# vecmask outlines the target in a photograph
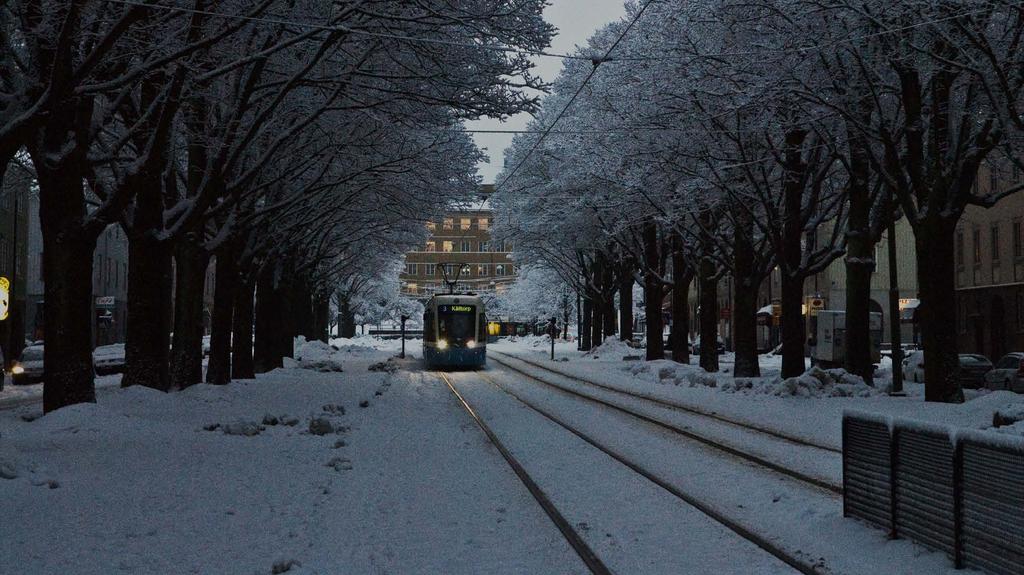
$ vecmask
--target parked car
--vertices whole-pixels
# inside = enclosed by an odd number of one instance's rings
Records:
[[[960,381],[962,386],[966,388],[976,389],[985,387],[985,377],[993,368],[993,364],[987,357],[977,354],[959,354],[960,376]]]
[[[42,380],[43,374],[43,365],[44,347],[41,345],[35,345],[24,348],[20,360],[13,363],[11,371],[12,375],[12,383],[17,385],[34,383]]]
[[[95,370],[98,375],[104,375],[124,372],[125,363],[125,348],[123,343],[109,344],[111,345],[98,346],[93,352],[93,358]]]
[[[981,354],[959,354],[960,378],[961,385],[968,388],[980,388],[985,386],[985,375],[994,368],[992,362]],[[903,375],[905,380],[920,383],[924,382],[924,350],[916,350],[907,355],[902,364]]]
[[[996,390],[1008,390],[1020,393],[1024,391],[1024,352],[1013,352],[1004,356],[997,362],[992,370],[985,374],[984,379],[986,388]]]
[[[691,344],[691,354],[695,355],[699,355],[700,353],[701,338],[698,336]],[[717,341],[716,349],[718,355],[723,355],[725,352],[725,346],[724,341],[718,336]]]

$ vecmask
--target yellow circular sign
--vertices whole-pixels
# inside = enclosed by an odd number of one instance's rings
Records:
[[[7,320],[9,316],[10,306],[10,282],[8,278],[0,276],[0,321]]]

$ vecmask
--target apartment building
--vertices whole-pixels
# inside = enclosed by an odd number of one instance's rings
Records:
[[[410,296],[426,298],[435,293],[447,293],[450,285],[454,291],[482,293],[503,293],[515,279],[516,269],[509,257],[512,247],[508,242],[492,240],[490,230],[493,224],[493,214],[486,195],[493,186],[484,186],[480,200],[462,209],[451,211],[438,220],[426,223],[430,235],[420,249],[409,252],[405,257],[405,267],[400,276],[403,293]]]

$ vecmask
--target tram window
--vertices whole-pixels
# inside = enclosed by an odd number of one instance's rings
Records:
[[[426,311],[423,316],[424,337],[424,341],[429,342],[437,341],[436,340],[434,321],[434,313],[431,311]]]
[[[446,309],[449,306],[439,306],[437,315],[438,333],[438,337],[455,341],[464,341],[475,337],[476,330],[475,321],[476,315],[474,306],[452,306],[456,307],[469,308],[465,310],[453,311]]]
[[[487,325],[486,318],[484,313],[480,313],[478,317],[478,329],[477,342],[485,342],[487,339]]]

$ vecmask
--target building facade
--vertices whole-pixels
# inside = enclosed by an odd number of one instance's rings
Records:
[[[511,243],[492,240],[490,230],[493,224],[493,213],[487,200],[487,193],[493,187],[485,186],[479,201],[468,207],[447,213],[440,220],[427,222],[429,236],[422,247],[405,255],[405,266],[400,275],[403,294],[426,299],[435,293],[447,293],[450,285],[456,291],[480,293],[502,293],[515,281],[516,269],[509,257],[512,247]]]
[[[955,252],[957,308],[956,332],[960,351],[983,354],[995,361],[1007,352],[1024,350],[1024,228],[1024,195],[1015,192],[991,208],[968,206],[955,233]],[[1017,186],[1024,182],[1021,172],[1013,168],[998,170],[984,166],[975,184],[983,194],[997,189],[1001,186]]]

